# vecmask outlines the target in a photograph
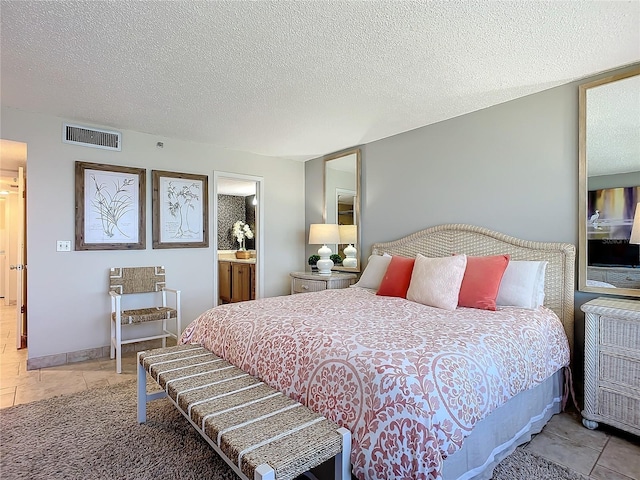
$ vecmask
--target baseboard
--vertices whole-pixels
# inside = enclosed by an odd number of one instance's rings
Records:
[[[90,349],[51,355],[27,359],[27,370],[32,370],[75,363],[89,360],[106,358],[110,358],[110,346],[103,346]],[[123,354],[141,351],[161,347],[162,343],[161,339],[139,342],[122,345]],[[167,339],[167,344],[170,345],[173,339]]]

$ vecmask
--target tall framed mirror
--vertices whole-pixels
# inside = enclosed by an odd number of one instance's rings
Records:
[[[640,297],[640,246],[631,237],[636,209],[640,209],[640,66],[628,71],[579,86],[579,291]]]
[[[324,223],[336,224],[340,225],[341,237],[341,243],[336,245],[328,245],[334,254],[338,254],[342,261],[334,265],[333,270],[353,272],[359,272],[361,268],[360,242],[360,209],[361,187],[361,148],[352,148],[324,157],[324,208],[323,217]]]

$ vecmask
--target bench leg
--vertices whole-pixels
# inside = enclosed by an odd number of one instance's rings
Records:
[[[137,357],[137,415],[139,423],[146,423],[146,407],[148,402],[166,397],[167,393],[164,391],[159,391],[151,394],[147,394],[147,373],[146,371],[140,362],[140,355],[145,352],[138,352]]]
[[[350,466],[351,440],[351,433],[347,428],[342,427],[337,430],[342,436],[342,452],[336,455],[334,462],[335,462],[335,472],[334,476],[335,480],[350,480],[351,476]]]
[[[140,362],[140,355],[144,352],[139,352],[137,356],[137,409],[138,423],[146,423],[146,407],[147,399],[146,390],[147,386],[146,377],[146,372],[144,368]]]
[[[275,472],[272,467],[267,464],[262,464],[257,467],[254,472],[254,480],[275,480]]]

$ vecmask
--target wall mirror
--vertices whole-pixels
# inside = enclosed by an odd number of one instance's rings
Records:
[[[358,147],[327,156],[324,160],[324,223],[343,225],[353,225],[356,229],[350,228],[342,229],[343,232],[351,232],[341,245],[327,245],[344,260],[346,256],[345,249],[351,245],[356,249],[354,266],[348,266],[336,264],[332,270],[359,272],[361,267],[360,214],[361,182],[361,151]]]
[[[640,297],[640,245],[630,242],[635,213],[640,201],[640,66],[629,71],[579,86],[579,257],[579,291]]]

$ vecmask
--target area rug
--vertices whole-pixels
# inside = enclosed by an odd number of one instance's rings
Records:
[[[201,480],[238,480],[236,476],[166,398],[150,403],[147,410],[147,424],[139,425],[136,418],[136,386],[134,380],[110,387],[94,389],[77,394],[61,396],[0,410],[0,477],[6,480],[20,479],[47,480],[53,479],[156,480],[160,479]],[[582,480],[581,476],[519,448],[494,470],[493,480],[527,480],[531,479]]]

